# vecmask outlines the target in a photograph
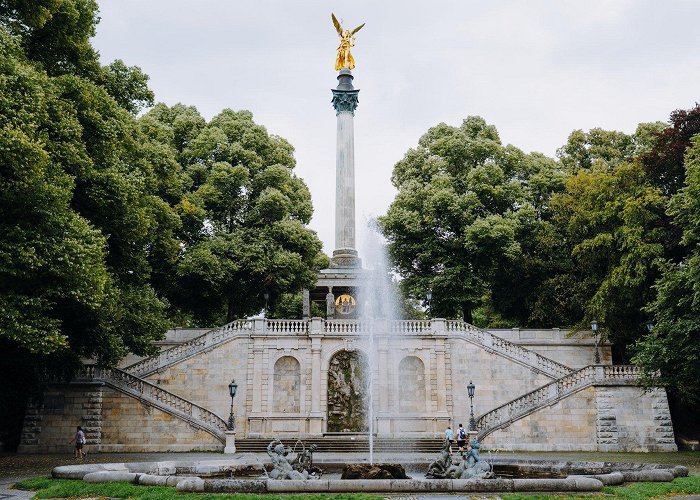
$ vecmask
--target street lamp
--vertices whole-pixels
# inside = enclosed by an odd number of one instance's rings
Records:
[[[237,385],[234,378],[228,386],[231,398],[231,402],[230,415],[227,422],[227,430],[231,431],[235,430],[235,417],[233,411],[233,400],[236,394],[237,389]]]
[[[595,364],[600,364],[600,356],[598,340],[598,323],[596,319],[594,318],[591,322],[591,327],[594,334],[595,348]]]
[[[467,387],[468,393],[470,400],[470,414],[469,427],[469,431],[476,431],[476,423],[474,418],[473,405],[473,399],[475,392],[475,386],[471,379]]]
[[[265,305],[264,314],[265,319],[267,317],[268,307],[269,293],[270,292],[266,291],[265,290],[264,294]]]
[[[427,294],[426,294],[428,309],[428,318],[430,321],[432,314],[431,308],[432,294],[432,290],[428,290]]]

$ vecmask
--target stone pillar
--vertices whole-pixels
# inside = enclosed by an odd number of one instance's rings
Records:
[[[321,411],[321,339],[323,336],[323,320],[320,318],[312,318],[310,326],[309,336],[311,340],[311,409],[308,432],[312,435],[322,436],[323,432],[323,419],[324,415]]]
[[[308,319],[310,316],[310,307],[311,309],[310,300],[310,293],[308,289],[303,289],[303,319]]]
[[[377,414],[377,427],[376,431],[379,435],[384,436],[392,435],[392,412],[390,408],[390,396],[392,392],[392,383],[393,379],[389,365],[389,359],[388,355],[389,347],[389,341],[388,337],[383,337],[378,340],[377,351],[378,349],[378,398],[379,402]]]
[[[253,395],[252,408],[253,413],[258,413],[262,411],[262,383],[263,343],[263,339],[259,338],[253,338],[253,369],[252,392]]]
[[[236,453],[235,438],[236,430],[226,430],[225,433],[226,441],[224,450],[224,454],[232,454]]]
[[[441,416],[447,416],[447,395],[446,378],[445,355],[445,343],[444,339],[436,339],[435,354],[436,352],[436,362],[437,402],[437,413]]]
[[[438,416],[443,417],[448,416],[447,405],[446,347],[446,323],[444,319],[435,319],[431,321],[431,330],[435,339],[436,373],[437,392],[436,397],[436,409]]]
[[[336,89],[332,89],[333,97],[332,101],[337,117],[336,183],[335,232],[335,247],[331,263],[331,268],[354,268],[362,266],[355,248],[355,194],[354,171],[354,112],[357,107],[359,89],[354,89],[352,83],[353,77],[350,71],[342,68],[337,78],[339,83]]]

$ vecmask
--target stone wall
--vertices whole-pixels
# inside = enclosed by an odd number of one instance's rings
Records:
[[[637,387],[598,386],[595,404],[598,417],[596,426],[598,449],[602,451],[677,451],[675,442],[666,393],[663,389],[658,388],[650,391],[645,391]]]
[[[219,451],[223,449],[223,444],[209,433],[202,431],[175,417],[158,409],[141,403],[137,400],[110,388],[104,388],[103,395],[102,443],[98,450],[105,452],[134,452],[143,451],[154,452],[177,451]]]
[[[246,399],[252,391],[252,381],[248,376],[250,351],[249,347],[250,339],[243,338],[228,342],[212,350],[197,355],[146,377],[149,382],[212,411],[226,420],[229,414],[231,401],[228,385],[234,378],[238,385],[238,392],[233,402],[237,428],[244,429],[246,425]]]
[[[541,451],[593,451],[597,450],[596,435],[596,388],[590,387],[562,400],[550,407],[546,407],[530,415],[516,421],[506,428],[493,433],[486,438],[483,443],[483,449]]]
[[[75,434],[77,425],[82,427],[86,438],[86,445],[93,446],[100,445],[102,438],[103,408],[103,387],[99,385],[58,385],[48,389],[44,394],[43,401],[40,405],[33,405],[29,407],[26,415],[19,449],[19,453],[32,453],[36,452],[51,453],[71,453],[74,445],[69,443]]]
[[[506,428],[490,434],[484,441],[484,449],[543,451],[621,451],[640,452],[677,451],[665,391],[659,388],[648,393],[635,386],[599,385],[587,388],[552,405],[514,422]]]
[[[514,362],[495,353],[491,353],[480,347],[461,339],[449,339],[449,361],[451,365],[452,383],[452,390],[449,396],[451,403],[450,413],[453,417],[453,423],[467,425],[469,420],[470,402],[467,392],[467,385],[471,379],[476,386],[474,402],[474,412],[477,416],[497,407],[519,396],[551,382],[552,378],[534,371],[530,368]]]
[[[279,436],[285,438],[319,436],[337,429],[330,422],[334,399],[328,388],[332,378],[332,360],[341,353],[374,358],[372,371],[375,430],[382,437],[440,437],[447,425],[469,424],[470,401],[465,388],[471,379],[475,383],[474,412],[476,417],[544,385],[566,371],[509,344],[495,341],[487,334],[470,336],[468,331],[447,330],[445,320],[375,323],[375,344],[370,347],[361,322],[328,322],[315,318],[309,321],[255,319],[245,334],[223,339],[220,344],[194,344],[195,353],[188,346],[182,357],[164,356],[159,370],[145,377],[149,382],[178,396],[179,405],[194,403],[227,420],[231,401],[227,384],[234,378],[239,386],[234,405],[238,438]],[[642,393],[633,386],[590,387],[540,410],[487,437],[485,447],[530,450],[668,450],[675,448],[665,392]],[[115,451],[221,449],[218,439],[169,414],[99,385],[75,385],[57,387],[48,392],[45,407],[28,412],[25,422],[21,451],[63,451],[77,424],[86,428],[89,444]],[[557,330],[528,331],[504,330],[502,336],[574,367],[593,357],[593,345],[589,338],[575,339]],[[190,339],[196,332],[182,332],[172,338]]]

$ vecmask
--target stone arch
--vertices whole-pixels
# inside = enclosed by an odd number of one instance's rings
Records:
[[[426,405],[425,370],[423,361],[418,356],[406,356],[399,362],[399,409],[403,411],[418,412],[425,411]]]
[[[327,432],[360,432],[367,431],[368,427],[366,408],[368,400],[369,372],[366,354],[358,350],[339,350],[330,358],[328,367],[327,412]]]
[[[301,373],[299,360],[292,356],[282,356],[275,362],[273,376],[273,411],[277,412],[300,413],[301,387]]]

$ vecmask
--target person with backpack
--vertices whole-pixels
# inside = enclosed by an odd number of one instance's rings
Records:
[[[450,456],[451,456],[453,452],[452,449],[452,445],[454,438],[454,434],[450,426],[449,425],[445,431],[445,440],[448,445],[448,448]]]
[[[458,425],[457,436],[457,442],[459,453],[463,456],[466,443],[467,436],[466,432],[461,423]]]
[[[77,426],[77,429],[73,439],[70,440],[69,443],[75,442],[74,453],[74,457],[77,458],[83,459],[84,457],[83,447],[85,443],[85,435],[83,431],[81,426]]]

